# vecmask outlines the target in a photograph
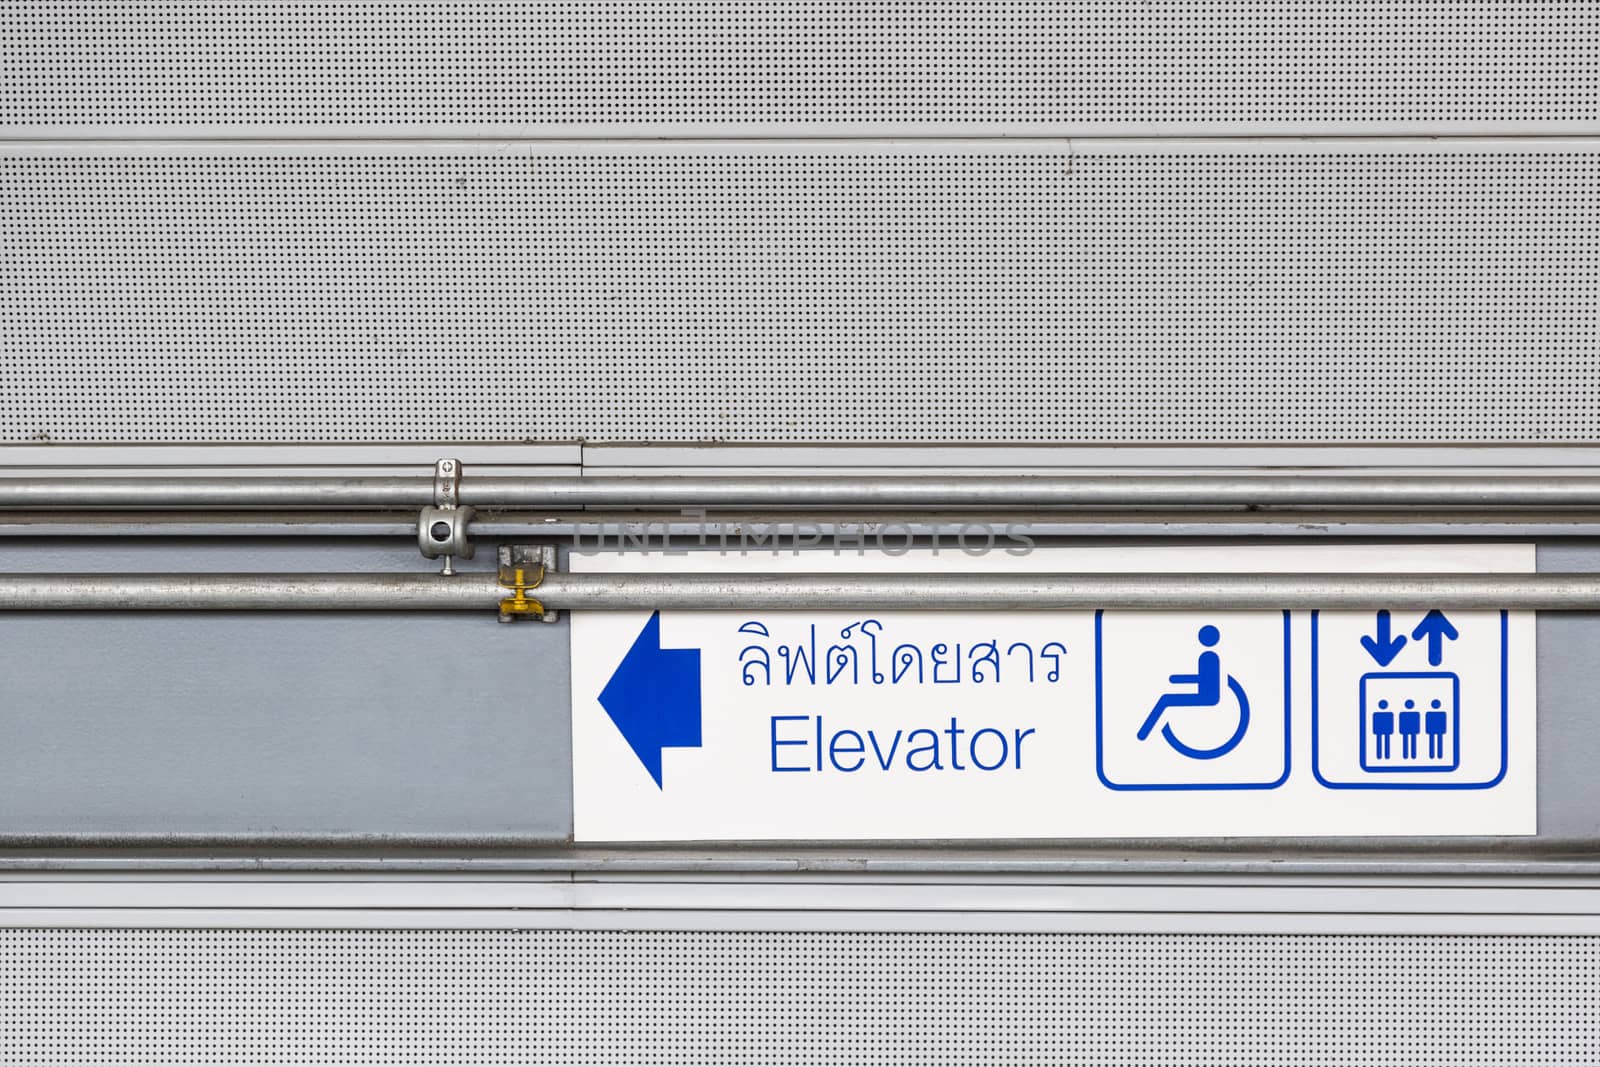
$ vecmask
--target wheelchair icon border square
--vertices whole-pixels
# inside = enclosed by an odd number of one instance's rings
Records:
[[[1272,781],[1128,783],[1113,781],[1106,772],[1104,760],[1105,717],[1104,712],[1103,627],[1104,608],[1095,612],[1094,634],[1095,706],[1095,752],[1097,776],[1104,787],[1119,791],[1256,791],[1276,789],[1284,785],[1291,776],[1292,748],[1291,712],[1293,683],[1291,654],[1292,624],[1291,611],[1281,611],[1283,628],[1283,762],[1281,774]]]

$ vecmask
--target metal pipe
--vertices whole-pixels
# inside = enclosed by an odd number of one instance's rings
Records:
[[[459,574],[451,578],[430,574],[210,574],[0,575],[0,611],[72,610],[76,611],[492,611],[503,593],[492,574]]]
[[[726,477],[474,477],[469,473],[460,483],[461,502],[478,508],[552,510],[592,507],[639,508],[942,508],[983,509],[1045,507],[1288,507],[1485,508],[1532,507],[1600,508],[1600,476],[1456,475],[1402,476],[1297,474],[1249,475],[762,476]],[[433,480],[425,477],[67,478],[0,478],[0,509],[37,511],[279,508],[414,509],[433,504]]]
[[[1459,508],[1543,506],[1600,507],[1600,477],[1588,476],[1356,476],[1298,474],[1294,475],[1184,476],[1124,475],[651,477],[603,477],[548,479],[466,478],[462,484],[463,502],[481,507],[562,508],[593,507],[715,507],[900,508],[1133,507],[1249,506],[1254,507],[1446,507]]]
[[[385,508],[411,510],[434,504],[432,477],[171,477],[65,477],[61,478],[0,478],[0,509],[54,511],[110,508],[155,509],[312,508]]]
[[[1386,575],[1290,574],[1096,575],[940,574],[556,574],[531,593],[548,608],[558,610],[939,610],[966,611],[1115,609],[1120,610],[1439,609],[1600,611],[1600,574]],[[0,575],[0,611],[493,611],[507,593],[490,573],[472,572],[448,578],[432,574],[296,574]]]
[[[1542,575],[1132,574],[843,574],[562,574],[550,575],[535,595],[549,607],[565,610],[855,610],[878,609],[972,611],[1133,609],[1140,610],[1228,610],[1428,608],[1452,609],[1600,610],[1600,574]]]
[[[689,543],[772,553],[774,545],[827,544],[837,538],[852,546],[881,542],[893,548],[907,539],[954,541],[992,529],[998,541],[1003,534],[1041,538],[1359,538],[1461,540],[1600,537],[1600,512],[1520,510],[1446,511],[1415,509],[1403,511],[1349,510],[1340,511],[1155,509],[1148,511],[988,511],[979,516],[951,511],[866,515],[792,511],[735,512],[692,515],[663,511],[480,512],[471,525],[472,536],[482,542],[556,541],[586,551],[679,539]],[[0,546],[9,538],[50,539],[122,537],[174,539],[259,538],[393,538],[416,542],[416,512],[331,511],[0,512]]]

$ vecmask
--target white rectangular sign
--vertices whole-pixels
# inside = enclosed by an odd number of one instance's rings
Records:
[[[1532,834],[1536,830],[1534,620],[1532,613],[1411,611],[1339,612],[801,612],[574,613],[572,654],[575,836],[579,841],[874,840]],[[1120,547],[1033,548],[1024,555],[913,551],[896,556],[829,551],[573,554],[572,569],[585,572],[1523,573],[1535,570],[1532,545],[1404,545],[1400,546]]]

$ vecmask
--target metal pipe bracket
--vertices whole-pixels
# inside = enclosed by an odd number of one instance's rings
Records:
[[[459,506],[462,467],[458,460],[442,459],[436,462],[434,485],[434,506],[421,508],[418,521],[418,545],[423,556],[430,559],[443,558],[442,575],[454,576],[453,562],[456,557],[471,559],[475,551],[468,528],[475,515],[474,508]]]
[[[540,600],[528,596],[529,592],[541,586],[547,574],[557,568],[558,561],[556,545],[501,545],[498,552],[498,583],[502,588],[510,590],[512,595],[501,599],[499,605],[499,622],[508,623],[527,618],[534,618],[547,623],[558,621],[558,612],[546,608]]]

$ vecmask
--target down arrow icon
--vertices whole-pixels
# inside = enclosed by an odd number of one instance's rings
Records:
[[[1362,636],[1359,641],[1380,667],[1387,667],[1407,644],[1407,639],[1403,634],[1391,636],[1391,616],[1387,610],[1379,610],[1376,615],[1375,634],[1371,636]]]

